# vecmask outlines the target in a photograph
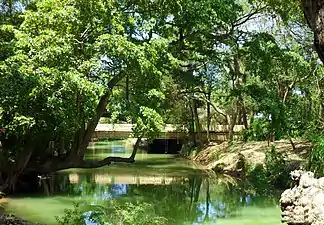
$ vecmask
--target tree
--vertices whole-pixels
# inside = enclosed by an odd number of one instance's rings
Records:
[[[136,15],[128,12],[128,7],[136,7],[136,4],[126,1],[51,1],[38,1],[35,6],[24,12],[22,24],[16,28],[6,25],[1,26],[2,32],[6,32],[4,38],[4,43],[8,46],[0,68],[1,108],[0,123],[5,129],[5,135],[0,138],[3,145],[2,158],[10,160],[2,166],[1,177],[5,188],[14,184],[18,176],[22,173],[33,171],[41,173],[47,173],[73,167],[91,168],[109,164],[113,161],[120,162],[133,162],[135,154],[128,158],[109,157],[98,162],[88,161],[82,159],[97,124],[108,103],[112,98],[115,88],[123,79],[127,75],[139,92],[145,96],[138,97],[132,108],[133,115],[140,121],[136,131],[143,135],[143,123],[155,132],[162,127],[161,116],[156,112],[161,96],[159,89],[162,84],[160,77],[167,74],[168,64],[173,60],[167,51],[167,42],[162,38],[149,41],[138,40],[132,36],[135,28],[140,29],[139,25],[135,25]],[[151,134],[150,130],[146,128],[145,133]]]
[[[324,14],[324,2],[319,0],[312,1],[310,0],[302,0],[302,8],[306,19],[309,26],[313,32],[314,34],[314,45],[320,59],[324,62],[324,41],[323,30],[324,24],[321,18],[323,18]]]
[[[145,136],[153,139],[167,122],[189,125],[195,145],[203,144],[202,134],[205,128],[208,134],[207,142],[211,140],[209,132],[214,124],[229,125],[229,139],[233,140],[235,124],[244,125],[252,139],[289,138],[305,135],[304,130],[320,130],[322,123],[316,123],[324,118],[323,107],[319,99],[322,95],[322,68],[314,58],[300,8],[296,2],[271,0],[255,1],[216,1],[212,0],[142,1],[116,0],[102,1],[68,0],[42,0],[38,1],[2,1],[0,5],[0,127],[5,129],[0,134],[1,145],[0,183],[12,186],[20,174],[31,172],[48,173],[72,167],[93,168],[116,162],[134,162],[136,148],[129,158],[109,157],[98,162],[86,161],[83,157],[96,126],[103,113],[110,116],[110,121],[125,121],[137,123],[134,132],[139,138]],[[319,53],[321,48],[321,34],[317,18],[321,15],[321,4],[314,5],[305,0],[303,6],[308,23],[315,33],[315,45]],[[302,112],[302,105],[310,110],[305,114],[294,115],[295,111]],[[260,126],[266,135],[255,136]],[[257,28],[254,24],[260,24],[265,21],[266,28]],[[301,38],[297,33],[302,33],[305,38]]]

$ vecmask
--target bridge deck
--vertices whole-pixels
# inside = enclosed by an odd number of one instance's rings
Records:
[[[94,138],[107,138],[116,139],[129,138],[134,137],[132,129],[135,125],[133,124],[98,124],[95,131]],[[188,136],[188,131],[185,127],[180,125],[166,124],[164,129],[159,136],[158,139],[180,139],[184,138]],[[212,140],[219,141],[223,141],[227,139],[229,129],[229,125],[216,125],[211,128],[210,135]],[[244,126],[240,125],[236,125],[234,128],[234,133],[237,135],[240,131],[244,129]],[[202,135],[206,136],[206,131],[202,131]]]

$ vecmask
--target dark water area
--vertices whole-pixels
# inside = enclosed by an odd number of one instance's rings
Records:
[[[156,139],[149,143],[148,150],[149,153],[166,154],[177,154],[180,152],[183,142],[183,140],[175,139]]]
[[[280,209],[278,205],[278,194],[260,195],[242,181],[238,181],[228,176],[212,174],[205,171],[197,165],[176,155],[168,154],[149,154],[143,151],[138,153],[134,164],[117,164],[95,169],[73,169],[59,172],[49,179],[40,181],[42,192],[9,197],[9,202],[4,204],[5,210],[27,220],[47,225],[53,225],[57,224],[55,217],[64,215],[64,210],[73,208],[74,203],[90,206],[116,204],[126,207],[130,202],[149,204],[156,215],[167,219],[166,224],[193,224],[248,225],[280,225]],[[125,141],[106,141],[94,143],[89,147],[86,158],[95,160],[103,158],[108,155],[119,156],[129,156],[131,151],[127,146]],[[86,219],[86,225],[94,225],[98,224]],[[90,215],[89,211],[83,214]]]

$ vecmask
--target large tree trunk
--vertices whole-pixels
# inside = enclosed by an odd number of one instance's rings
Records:
[[[202,138],[201,132],[201,128],[198,114],[197,107],[197,103],[195,99],[191,99],[192,108],[195,124],[195,126],[196,130],[195,130],[197,134],[197,141],[198,145],[201,145],[201,136]]]
[[[14,163],[8,163],[10,168],[1,169],[0,167],[1,179],[6,180],[0,183],[0,191],[4,190],[13,189],[18,177],[22,174],[34,173],[45,174],[52,173],[60,170],[72,168],[95,168],[110,164],[113,162],[124,162],[133,163],[135,157],[138,145],[137,143],[131,156],[127,158],[117,157],[108,157],[99,161],[94,161],[84,160],[84,156],[85,152],[101,116],[105,110],[108,103],[111,91],[116,84],[123,78],[125,74],[120,74],[110,80],[108,84],[106,93],[102,95],[97,106],[96,111],[91,121],[87,124],[86,128],[84,123],[80,126],[81,128],[77,131],[72,145],[69,150],[65,149],[65,139],[61,138],[56,140],[57,143],[52,146],[56,147],[50,152],[44,151],[46,153],[42,155],[39,151],[38,145],[44,141],[40,140],[28,141],[32,138],[25,137],[24,141],[28,140],[25,148],[20,155],[19,155]],[[13,137],[13,140],[7,138],[3,143],[3,149],[9,149],[15,146],[11,142],[17,140]],[[47,146],[54,140],[47,140]],[[67,151],[67,154],[55,154]],[[79,102],[82,100],[78,99],[76,100]]]
[[[208,102],[207,103],[207,138],[208,144],[211,140],[210,136],[210,132],[211,116],[211,107],[210,103],[211,99],[211,94],[210,89],[207,95]]]
[[[234,111],[232,114],[232,116],[229,116],[229,128],[228,139],[229,143],[232,143],[234,139],[234,129],[236,122],[237,117],[237,113]]]
[[[106,107],[108,103],[110,95],[110,93],[114,86],[127,74],[123,73],[122,73],[117,76],[116,76],[109,81],[106,93],[102,96],[101,97],[99,102],[97,106],[96,112],[92,119],[87,125],[87,129],[84,131],[82,140],[80,145],[78,149],[77,150],[76,154],[72,154],[72,158],[78,157],[82,159],[87,148],[95,130],[96,126],[97,126],[102,115],[106,109]]]
[[[243,124],[246,130],[250,129],[249,128],[247,117],[247,115],[245,105],[246,104],[242,103],[242,114]]]
[[[237,118],[237,110],[238,112],[237,107],[238,109],[237,102],[235,101],[233,101],[232,106],[232,111],[231,115],[228,116],[229,125],[228,138],[229,143],[232,143],[234,139],[234,128],[236,124]]]
[[[314,45],[317,52],[322,62],[324,62],[324,0],[302,0],[302,5],[304,14],[309,26],[312,30],[314,34]]]
[[[7,169],[7,171],[2,171],[7,173],[6,174],[6,180],[3,182],[5,183],[0,186],[0,192],[7,189],[13,191],[15,190],[15,185],[18,179],[18,178],[23,172],[27,166],[31,158],[33,151],[32,147],[27,146],[19,155],[17,158],[17,160],[10,163]]]
[[[195,122],[193,108],[191,100],[188,101],[189,105],[191,117],[190,126],[190,135],[192,139],[194,146],[197,146],[197,140],[195,130]]]

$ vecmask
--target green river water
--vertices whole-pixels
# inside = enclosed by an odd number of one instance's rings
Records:
[[[168,224],[206,224],[229,225],[280,225],[280,209],[278,205],[278,195],[258,195],[252,189],[230,177],[218,175],[209,175],[198,166],[191,162],[173,155],[163,154],[148,154],[143,151],[138,153],[134,164],[115,164],[105,167],[87,170],[73,169],[57,173],[49,180],[40,183],[44,188],[44,193],[11,197],[5,205],[6,210],[24,219],[46,225],[53,225],[57,224],[55,217],[64,215],[64,209],[73,208],[73,202],[81,202],[89,204],[105,204],[113,200],[125,204],[129,202],[143,202],[151,204],[157,214],[168,219]],[[107,155],[124,156],[130,155],[131,149],[127,148],[124,141],[95,142],[90,146],[86,157],[90,159],[98,159],[106,157]],[[87,220],[86,225],[97,225]]]

